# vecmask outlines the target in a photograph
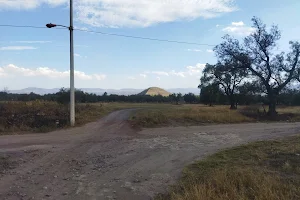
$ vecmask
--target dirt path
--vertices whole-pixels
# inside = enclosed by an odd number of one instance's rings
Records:
[[[47,134],[39,134],[16,136],[0,136],[0,199],[17,200],[22,199],[26,200],[33,199],[59,199],[76,200],[89,199],[93,200],[110,199],[132,200],[151,199],[155,194],[163,191],[178,178],[182,169],[185,165],[214,152],[220,149],[256,140],[269,139],[297,134],[300,132],[300,123],[253,124],[223,125],[146,129],[140,132],[135,131],[125,122],[132,110],[121,110],[113,113],[97,122],[91,123],[82,127],[59,131]]]

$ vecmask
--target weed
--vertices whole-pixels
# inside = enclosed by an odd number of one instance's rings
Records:
[[[140,127],[157,127],[167,125],[198,125],[214,123],[240,123],[247,122],[270,121],[290,121],[288,122],[300,121],[300,107],[293,107],[292,109],[289,107],[278,107],[279,115],[274,118],[270,118],[262,109],[256,106],[240,106],[238,110],[231,110],[226,106],[216,106],[212,107],[201,105],[180,105],[182,106],[170,105],[164,104],[164,106],[149,108],[142,109],[136,112],[130,120],[133,125]]]
[[[184,169],[182,178],[177,185],[172,186],[167,194],[157,196],[156,199],[163,200],[227,200],[254,199],[258,200],[289,199],[300,199],[300,173],[299,169],[300,159],[300,136],[277,141],[270,141],[258,142],[229,149],[217,153],[202,160],[188,166]]]

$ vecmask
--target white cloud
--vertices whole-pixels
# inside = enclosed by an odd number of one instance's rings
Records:
[[[187,51],[198,52],[202,52],[202,50],[198,49],[187,49]]]
[[[56,6],[61,5],[68,2],[66,1],[68,0],[1,0],[0,3],[0,9],[6,9],[21,10],[25,9],[25,10],[37,8],[43,4],[48,4],[52,6]]]
[[[1,67],[0,70],[0,78],[2,76],[6,76],[6,75],[3,69]]]
[[[189,66],[185,67],[185,70],[181,71],[172,70],[168,72],[164,71],[160,71],[144,72],[147,74],[159,75],[159,77],[162,76],[175,76],[185,78],[189,76],[199,76],[201,75],[204,68],[205,68],[206,64],[203,64],[199,63],[194,66]]]
[[[148,76],[145,74],[140,74],[141,77],[146,78]]]
[[[15,66],[17,65],[10,64],[9,65],[1,67],[0,68],[0,75],[2,76],[17,77],[15,76],[35,77],[44,77],[57,79],[60,78],[68,78],[70,73],[69,71],[59,71],[55,69],[51,69],[47,67],[41,67],[33,69],[26,68]],[[106,75],[99,74],[95,74],[89,75],[84,72],[78,71],[74,71],[75,78],[82,80],[91,80],[95,79],[98,80],[102,80],[106,78]]]
[[[154,71],[150,72],[145,72],[148,74],[153,74],[163,76],[169,76],[169,73],[164,71]]]
[[[234,4],[235,0],[79,0],[74,2],[75,16],[78,21],[89,25],[101,27],[101,26],[110,27],[145,27],[160,23],[171,22],[181,20],[192,20],[200,17],[205,18],[211,18],[216,17],[224,13],[228,13],[237,10]],[[47,4],[52,6],[67,5],[68,0],[0,0],[0,9],[12,9],[16,10],[37,8],[43,4]]]
[[[82,56],[81,54],[75,53],[74,52],[74,56],[79,58],[83,58],[87,59],[87,56]]]
[[[223,31],[228,33],[237,35],[242,36],[246,36],[251,34],[251,33],[255,31],[255,28],[247,26],[241,21],[239,22],[232,22],[231,25],[226,27],[222,29]]]
[[[180,77],[184,77],[182,78],[186,77],[185,74],[187,73],[183,72],[177,72],[174,70],[173,70],[169,73],[172,75],[179,76]]]
[[[83,31],[88,31],[90,30],[86,27],[80,27],[74,26],[74,29],[79,29]]]
[[[210,49],[205,50],[209,53],[213,53],[213,51],[214,50]]]
[[[28,46],[6,46],[4,47],[0,47],[0,51],[13,51],[28,50],[33,50],[37,49],[36,47]]]
[[[133,80],[137,79],[136,78],[132,76],[129,76],[128,79]]]
[[[156,79],[160,81],[162,79],[160,77],[156,77]]]
[[[34,44],[39,44],[52,43],[52,41],[15,41],[12,43],[19,43]]]
[[[107,76],[103,74],[95,74],[93,75],[96,79],[97,80],[102,80],[106,79]]]
[[[201,74],[206,65],[207,64],[201,64],[199,63],[194,66],[188,66],[185,68],[189,71],[187,73],[192,76],[193,75]]]
[[[241,22],[232,22],[232,25],[235,26],[244,26],[245,25],[243,21],[239,21]]]

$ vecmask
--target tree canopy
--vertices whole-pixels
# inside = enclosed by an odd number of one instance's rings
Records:
[[[247,70],[241,69],[240,67],[236,67],[240,64],[233,59],[231,60],[225,60],[222,62],[220,61],[215,65],[206,64],[206,66],[203,71],[203,75],[201,78],[201,87],[204,87],[213,84],[220,86],[221,91],[225,94],[226,94],[230,103],[231,107],[229,108],[234,109],[236,108],[236,102],[235,95],[239,86],[247,74]]]
[[[290,41],[290,52],[286,53],[282,52],[280,53],[276,53],[278,42],[281,37],[281,33],[277,25],[272,25],[268,31],[265,24],[260,19],[253,17],[252,19],[254,32],[248,36],[244,38],[243,42],[242,42],[227,35],[223,38],[224,40],[221,44],[216,46],[214,50],[217,56],[220,61],[233,60],[237,63],[236,68],[245,70],[249,70],[249,74],[247,77],[253,81],[258,82],[261,84],[263,92],[267,94],[269,106],[269,114],[272,115],[276,114],[276,104],[278,96],[283,89],[291,82],[299,80],[300,68],[299,55],[300,57],[300,43],[296,41]]]

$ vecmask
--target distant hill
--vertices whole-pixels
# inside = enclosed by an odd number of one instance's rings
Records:
[[[107,92],[109,96],[111,94],[122,95],[134,95],[143,92],[143,89],[135,89],[131,88],[121,89],[111,89],[93,88],[77,88],[85,92],[90,93],[94,93],[98,95],[102,95],[105,92]],[[27,88],[18,90],[9,90],[9,92],[19,94],[28,94],[32,92],[38,94],[42,95],[46,94],[50,94],[55,93],[59,91],[59,88],[47,89],[43,88],[29,87],[31,88]],[[168,92],[173,93],[182,93],[183,95],[189,93],[193,93],[197,95],[199,95],[199,89],[195,88],[175,88],[171,89],[167,89]]]
[[[171,93],[161,88],[155,87],[151,87],[147,89],[138,94],[139,95],[148,95],[153,96],[158,95],[165,96],[169,96]]]
[[[19,94],[28,94],[33,93],[41,95],[47,94],[51,94],[56,93],[61,89],[57,88],[49,89],[40,88],[32,87],[28,87],[30,88],[26,88],[18,90],[9,90],[10,93]]]

